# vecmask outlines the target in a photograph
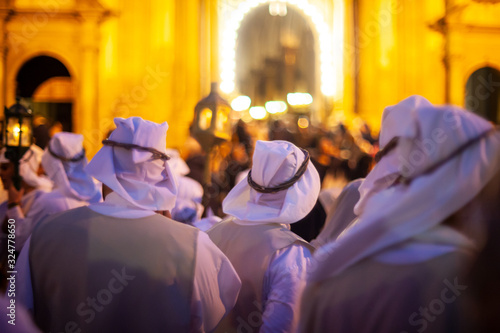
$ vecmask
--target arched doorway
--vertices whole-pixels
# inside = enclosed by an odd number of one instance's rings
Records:
[[[30,59],[23,64],[16,76],[16,94],[30,104],[35,116],[34,125],[34,132],[37,143],[41,147],[45,146],[48,132],[66,131],[70,132],[73,130],[72,125],[72,112],[74,96],[74,88],[72,82],[71,74],[63,63],[57,59],[49,56],[41,55]]]
[[[247,14],[241,23],[236,50],[236,83],[241,93],[250,97],[254,105],[263,105],[268,101],[287,101],[287,93],[308,93],[314,97],[315,93],[316,71],[315,39],[313,31],[307,21],[299,11],[283,3],[271,3],[257,7]],[[273,13],[273,4],[280,4],[281,7],[275,8]]]
[[[466,89],[465,108],[497,124],[500,124],[500,71],[491,67],[483,67],[471,74],[466,84]]]

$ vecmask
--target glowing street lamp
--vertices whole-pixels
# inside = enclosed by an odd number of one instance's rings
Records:
[[[231,125],[229,119],[231,108],[230,104],[218,94],[217,87],[217,83],[212,83],[210,94],[199,102],[195,107],[194,121],[191,126],[191,132],[193,136],[200,144],[203,149],[207,154],[207,158],[205,168],[205,180],[206,184],[211,184],[211,173],[210,166],[211,152],[214,147],[226,141],[230,140],[231,136]]]
[[[288,93],[287,95],[287,99],[288,103],[292,106],[304,106],[312,104],[313,100],[313,97],[308,93]]]
[[[19,103],[19,98],[16,104],[4,109],[3,138],[3,142],[6,149],[5,157],[11,161],[14,165],[14,169],[13,184],[19,191],[21,187],[21,178],[19,174],[19,161],[22,157],[29,149],[32,143],[33,137],[33,127],[32,123],[33,119],[32,111]]]
[[[254,106],[249,109],[249,113],[252,118],[256,120],[261,120],[266,118],[267,114],[267,113],[266,109],[262,106]]]
[[[287,110],[287,105],[285,102],[281,101],[269,101],[265,103],[265,109],[271,114],[283,113],[284,112]]]
[[[232,100],[231,104],[232,110],[240,112],[246,110],[250,107],[251,103],[251,101],[250,97],[242,95],[241,95]]]

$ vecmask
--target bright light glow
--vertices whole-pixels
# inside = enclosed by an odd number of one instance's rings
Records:
[[[220,87],[221,91],[225,93],[229,93],[233,91],[234,89],[234,83],[229,81],[223,81],[220,85]]]
[[[19,141],[21,137],[21,146],[25,147],[29,147],[31,144],[31,128],[29,125],[29,119],[23,117],[23,122],[20,128],[19,123],[19,118],[13,117],[8,119],[7,130],[8,135],[7,136],[5,144],[9,146],[19,146]]]
[[[249,108],[251,104],[251,100],[250,97],[242,95],[237,97],[231,102],[231,106],[233,110],[238,111],[243,111]]]
[[[208,108],[204,108],[200,113],[199,120],[199,126],[201,130],[206,130],[210,128],[211,127],[212,117],[212,110]]]
[[[276,2],[271,2],[269,5],[269,11],[270,15],[275,16],[286,16],[287,14],[287,8],[286,3],[275,1]]]
[[[267,114],[266,109],[262,106],[254,106],[249,109],[249,113],[252,118],[258,120],[264,119],[265,118]]]
[[[265,109],[271,114],[281,113],[286,111],[287,107],[286,103],[282,101],[269,101],[265,103]]]
[[[303,117],[298,119],[298,127],[304,129],[309,127],[309,122],[307,118],[303,118]]]
[[[345,10],[345,0],[334,0],[333,5],[334,5],[333,16],[333,43],[327,45],[332,45],[332,50],[330,50],[332,57],[330,63],[332,67],[332,72],[336,74],[329,77],[325,77],[329,82],[322,82],[322,92],[327,96],[334,96],[338,99],[342,99],[344,91],[344,42]]]
[[[293,106],[310,105],[313,101],[313,97],[308,93],[289,93],[287,94],[287,98],[288,104],[289,104]]]
[[[321,90],[324,95],[342,97],[343,63],[344,8],[343,0],[334,0],[334,25],[333,29],[326,23],[322,12],[305,0],[284,0],[271,2],[270,7],[280,5],[286,7],[286,3],[296,7],[305,14],[310,22],[315,26],[318,38],[319,52],[318,58],[320,63],[321,73]],[[236,9],[233,10],[228,18],[223,21],[223,28],[221,37],[220,50],[221,57],[220,62],[221,83],[220,87],[223,92],[228,93],[234,92],[235,84],[235,71],[236,63],[235,59],[238,30],[245,15],[257,6],[270,2],[267,0],[248,0],[240,2]],[[330,33],[334,30],[334,36]]]

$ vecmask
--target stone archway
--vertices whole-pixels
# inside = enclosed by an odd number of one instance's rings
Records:
[[[465,100],[465,108],[483,117],[488,120],[497,124],[500,124],[500,70],[487,66],[477,70],[471,74],[467,81],[465,89],[466,93]]]
[[[316,54],[318,72],[320,76],[320,90],[326,96],[333,96],[336,92],[335,82],[336,68],[335,59],[341,62],[341,58],[333,52],[333,48],[334,42],[339,38],[332,38],[330,26],[326,23],[320,10],[315,6],[304,1],[290,0],[280,2],[293,7],[297,10],[302,13],[312,27],[315,34]],[[233,10],[224,24],[222,29],[220,51],[221,56],[220,68],[221,90],[226,93],[231,93],[235,90],[236,45],[238,37],[238,31],[243,20],[249,12],[259,6],[268,5],[274,1],[258,0],[244,0]]]
[[[59,131],[73,131],[73,116],[74,90],[72,77],[66,66],[60,61],[54,57],[45,55],[39,55],[31,58],[23,63],[16,75],[16,95],[29,103],[35,116],[34,125],[34,133],[36,141],[43,149],[49,136]]]

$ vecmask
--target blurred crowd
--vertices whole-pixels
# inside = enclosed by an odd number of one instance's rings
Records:
[[[322,192],[313,210],[304,220],[292,225],[293,231],[308,241],[315,239],[325,222],[327,209],[344,186],[349,182],[356,179],[365,177],[373,166],[374,162],[373,158],[378,150],[378,136],[374,134],[366,123],[359,118],[357,124],[350,132],[342,122],[328,130],[322,127],[310,126],[303,128],[298,127],[296,122],[286,122],[282,120],[275,120],[268,123],[248,124],[241,120],[235,124],[232,136],[230,141],[214,148],[211,161],[211,178],[209,183],[204,177],[206,154],[194,138],[190,138],[181,150],[181,155],[185,160],[190,170],[187,176],[196,180],[205,188],[203,202],[205,210],[204,216],[216,216],[223,217],[222,202],[226,196],[237,183],[245,178],[251,166],[255,143],[257,139],[270,140],[285,140],[305,149],[310,153],[312,162],[319,174],[322,186]],[[267,133],[262,133],[262,126],[267,126]]]
[[[261,122],[254,126],[238,120],[230,140],[206,152],[192,136],[180,150],[166,149],[168,124],[149,122],[139,117],[115,118],[116,128],[109,132],[96,155],[88,162],[82,135],[61,131],[35,130],[36,141],[19,160],[20,188],[14,185],[16,166],[5,148],[0,151],[0,175],[6,198],[0,205],[0,289],[6,293],[1,298],[0,332],[341,332],[500,332],[497,316],[500,310],[499,263],[500,135],[495,125],[470,112],[451,105],[435,106],[421,96],[412,96],[384,110],[379,136],[360,120],[350,130],[342,123],[328,129],[273,120],[263,134]]]

